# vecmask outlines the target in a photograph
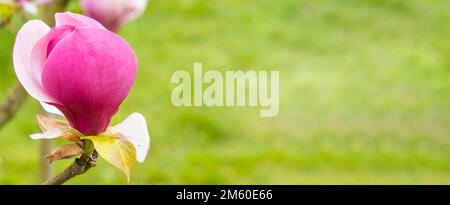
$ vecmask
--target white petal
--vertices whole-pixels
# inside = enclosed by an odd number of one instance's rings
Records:
[[[130,21],[140,16],[144,13],[148,3],[148,0],[131,0],[133,1],[128,1],[125,11],[127,11],[125,19],[126,21]]]
[[[150,138],[145,118],[141,114],[137,113],[134,113],[129,116],[123,121],[119,124],[113,127],[113,131],[119,132],[135,146],[136,152],[137,161],[141,163],[145,160],[148,151],[150,147]]]
[[[36,15],[38,13],[38,9],[36,5],[36,4],[29,2],[24,2],[22,5],[23,9],[27,12],[33,15]]]
[[[49,113],[57,115],[64,116],[62,112],[59,109],[52,105],[48,104],[44,102],[40,102],[41,105],[44,110]]]
[[[40,101],[53,102],[53,101],[45,92],[43,88],[42,83],[37,79],[40,79],[40,75],[39,77],[34,76],[31,63],[31,55],[33,48],[38,41],[48,33],[50,29],[44,22],[37,20],[31,20],[24,24],[22,28],[18,32],[15,43],[13,53],[13,58],[14,68],[18,79],[25,89],[31,96]]]
[[[61,137],[66,134],[69,130],[70,129],[58,128],[53,128],[43,133],[38,133],[30,135],[31,138],[34,139],[55,139]]]

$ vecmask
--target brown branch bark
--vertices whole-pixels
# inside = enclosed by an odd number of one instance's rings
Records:
[[[21,85],[17,82],[9,91],[9,93],[5,100],[0,104],[0,127],[1,127],[9,121],[14,115],[18,110],[27,96],[26,92]]]
[[[0,28],[1,28],[7,24],[9,22],[7,21],[0,20]]]
[[[95,150],[91,155],[84,154],[79,158],[75,159],[73,163],[59,174],[42,184],[45,185],[60,185],[64,183],[74,177],[82,174],[89,170],[91,167],[95,166],[96,161],[98,156],[98,154]]]

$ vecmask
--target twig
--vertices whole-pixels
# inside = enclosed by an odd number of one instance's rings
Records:
[[[0,103],[0,127],[1,127],[9,121],[14,115],[20,107],[24,100],[26,99],[27,95],[26,91],[25,91],[21,85],[17,82],[10,90],[8,95],[4,101]]]
[[[1,28],[7,24],[8,22],[9,21],[4,21],[0,19],[0,28]]]
[[[64,183],[74,177],[82,174],[89,170],[91,167],[95,166],[96,161],[99,154],[95,151],[93,151],[91,155],[84,154],[79,158],[75,159],[73,163],[63,171],[59,174],[42,184],[45,185],[60,185]]]

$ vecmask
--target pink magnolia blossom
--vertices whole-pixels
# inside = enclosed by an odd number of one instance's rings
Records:
[[[17,35],[13,53],[13,59],[16,75],[23,86],[28,93],[43,104],[46,109],[54,112],[59,111],[65,116],[71,126],[86,136],[100,134],[108,128],[111,118],[118,110],[120,105],[127,95],[135,79],[137,63],[136,57],[132,49],[124,39],[104,28],[100,23],[88,17],[72,13],[55,13],[56,27],[51,28],[41,21],[37,20],[28,21],[21,29]],[[113,129],[130,140],[136,147],[138,161],[144,161],[150,142],[146,122],[142,115],[135,113]]]
[[[81,6],[83,7],[85,15],[86,15],[102,23],[105,27],[114,32],[118,30],[122,24],[126,22],[134,19],[141,15],[144,12],[148,2],[148,0],[81,0]]]

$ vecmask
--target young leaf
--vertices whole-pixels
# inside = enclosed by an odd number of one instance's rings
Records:
[[[33,138],[33,139],[38,138],[45,138],[50,139],[57,138],[61,138],[65,139],[69,141],[75,142],[79,144],[82,144],[78,136],[82,136],[79,132],[74,129],[72,129],[67,121],[55,118],[50,116],[42,115],[38,114],[37,117],[38,124],[40,128],[44,133],[44,135],[40,134],[35,134]],[[45,134],[48,137],[44,137]],[[52,135],[52,137],[49,136]]]
[[[69,125],[67,121],[62,120],[55,118],[49,116],[43,115],[38,114],[37,117],[38,124],[42,131],[45,132],[53,128],[69,127]]]
[[[122,170],[122,171],[127,177],[128,183],[130,180],[130,173],[131,169],[134,165],[136,160],[136,151],[132,143],[123,137],[113,135],[106,133],[96,136],[86,136],[81,139],[88,139],[92,141],[94,145],[95,149],[96,149],[100,156],[113,165],[117,167]]]
[[[82,152],[83,154],[83,149],[77,144],[73,143],[75,144],[70,144],[64,145],[54,148],[50,154],[44,157],[46,158],[50,161],[48,162],[51,163],[56,160],[71,158],[81,154]]]
[[[43,133],[38,133],[30,135],[31,138],[34,139],[56,139],[64,136],[65,135],[70,134],[70,128],[53,128],[48,130]]]

